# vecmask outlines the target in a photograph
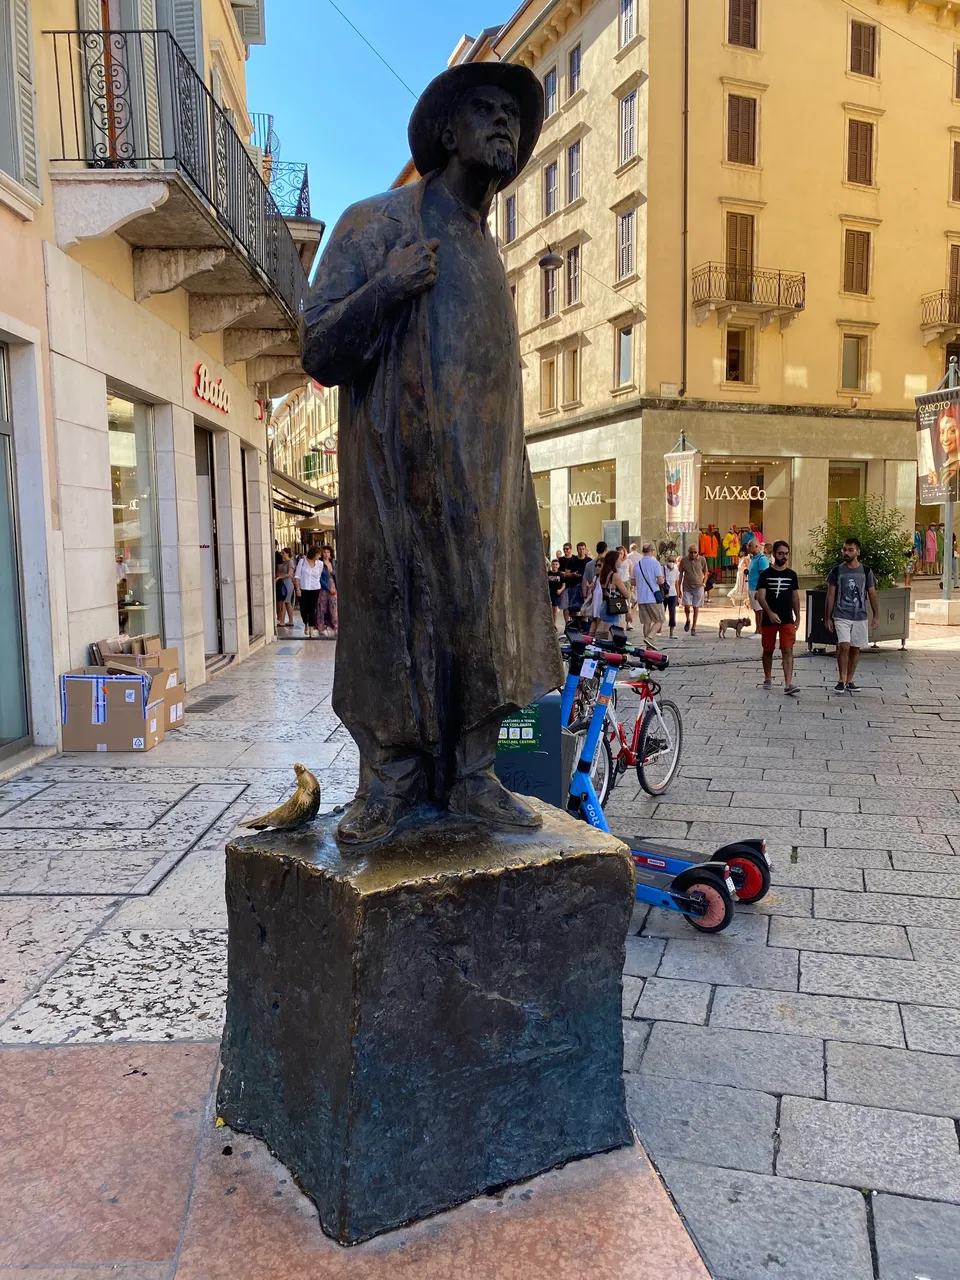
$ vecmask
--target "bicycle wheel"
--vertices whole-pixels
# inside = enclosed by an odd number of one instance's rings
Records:
[[[613,762],[610,746],[605,736],[601,735],[597,748],[594,754],[590,779],[602,808],[606,805],[613,783]],[[580,738],[581,750],[589,725],[589,720],[578,720],[569,725],[569,730]]]
[[[659,703],[662,725],[652,705],[646,709],[640,731],[638,747],[637,776],[641,786],[649,795],[656,796],[662,794],[673,778],[678,767],[682,743],[682,723],[679,710],[674,703],[668,700],[664,700]]]

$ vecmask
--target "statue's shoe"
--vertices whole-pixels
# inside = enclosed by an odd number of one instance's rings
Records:
[[[387,796],[358,796],[348,809],[338,825],[337,832],[338,839],[344,843],[357,844],[381,840],[390,835],[402,820],[412,812],[413,806],[403,799]]]
[[[455,784],[449,796],[448,807],[452,814],[474,820],[494,828],[536,830],[542,826],[542,817],[527,801],[505,788],[493,773],[481,775],[474,775]]]

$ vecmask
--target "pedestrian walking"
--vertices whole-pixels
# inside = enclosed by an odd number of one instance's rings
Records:
[[[663,599],[664,573],[655,553],[654,543],[643,544],[641,557],[634,568],[634,581],[637,595],[639,619],[642,630],[644,644],[649,648],[653,643],[653,639],[663,619]]]
[[[861,543],[855,538],[848,538],[842,548],[843,559],[828,575],[824,618],[826,629],[836,634],[837,644],[838,679],[834,692],[858,693],[860,687],[853,682],[861,650],[869,644],[869,635],[867,607],[869,602],[873,627],[879,623],[876,583],[873,571],[860,563]]]
[[[596,617],[594,610],[594,590],[603,561],[608,550],[606,542],[601,540],[596,545],[596,557],[588,562],[584,570],[581,585],[583,603],[582,612],[585,617],[592,618]]]
[[[322,571],[321,576],[321,586],[317,614],[320,631],[324,639],[336,639],[339,627],[337,583],[336,582],[336,569],[332,548],[328,545],[324,545],[321,550]]]
[[[700,609],[703,605],[706,573],[706,562],[696,546],[692,546],[679,561],[679,588],[685,616],[684,631],[696,636],[696,628]]]
[[[747,577],[747,581],[750,605],[755,615],[756,634],[760,635],[763,622],[763,612],[758,599],[757,593],[760,576],[770,567],[770,560],[757,539],[753,538],[748,545],[747,549],[751,557]]]
[[[581,542],[577,544],[576,555],[568,558],[568,568],[567,572],[568,586],[567,594],[568,598],[567,609],[569,614],[580,614],[584,604],[583,591],[583,577],[590,559],[587,553],[587,545]]]
[[[794,648],[800,617],[799,585],[797,575],[788,565],[790,551],[789,544],[782,539],[773,543],[773,564],[761,573],[756,594],[761,611],[762,666],[764,675],[763,688],[769,691],[772,687],[772,672],[773,656],[779,639],[785,693],[793,697],[800,691],[793,681],[794,663]]]
[[[664,591],[665,603],[668,614],[668,629],[669,638],[674,638],[675,633],[678,597],[678,586],[680,573],[676,553],[670,553],[667,557],[664,569]]]
[[[297,565],[295,579],[300,595],[300,609],[305,638],[312,638],[319,635],[317,619],[317,610],[321,589],[323,570],[323,563],[320,557],[320,547],[312,545]]]
[[[552,561],[547,574],[548,586],[553,614],[553,618],[555,627],[562,614],[561,602],[564,591],[563,579],[560,569],[560,560],[558,555]]]
[[[611,626],[623,627],[629,608],[628,588],[618,569],[618,562],[621,557],[618,550],[608,550],[603,557],[597,576],[594,592],[594,633],[603,638],[609,638]]]
[[[281,552],[281,560],[276,572],[277,600],[277,626],[286,629],[294,628],[293,601],[295,593],[294,582],[294,576],[296,568],[292,558],[292,553],[290,547],[284,547]]]

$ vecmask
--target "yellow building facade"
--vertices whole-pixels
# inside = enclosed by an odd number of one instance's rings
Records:
[[[338,423],[339,387],[326,388],[311,380],[305,387],[287,395],[271,414],[269,434],[275,490],[274,503],[275,536],[281,548],[289,546],[295,554],[314,542],[336,544],[339,488],[338,479]]]
[[[266,433],[269,400],[304,384],[296,327],[308,273],[323,227],[309,218],[305,167],[275,165],[272,118],[248,111],[245,71],[249,48],[266,40],[264,0],[0,0],[0,404],[0,434],[12,482],[0,498],[3,591],[21,604],[16,622],[1,625],[0,756],[22,746],[57,746],[59,673],[87,662],[90,642],[119,633],[157,633],[178,652],[185,683],[195,687],[226,657],[241,659],[275,637],[271,484]],[[300,182],[288,208],[278,203],[279,181]]]
[[[493,220],[518,306],[529,452],[536,479],[545,543],[599,539],[603,520],[627,521],[631,538],[656,536],[665,528],[662,457],[684,438],[704,455],[701,526],[758,525],[767,539],[786,536],[803,571],[813,528],[835,504],[863,492],[882,493],[912,524],[917,513],[913,396],[938,384],[960,333],[960,37],[953,4],[915,0],[804,0],[801,5],[769,0],[529,0],[505,26],[459,46],[451,62],[499,58],[528,64],[544,83],[548,117],[534,157],[522,177],[499,197]],[[539,264],[549,246],[563,261],[546,273]]]

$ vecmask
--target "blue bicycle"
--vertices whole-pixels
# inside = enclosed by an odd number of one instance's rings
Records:
[[[748,840],[725,846],[709,858],[700,861],[678,848],[622,835],[634,858],[637,901],[682,914],[693,927],[703,932],[720,932],[730,924],[735,900],[754,902],[766,894],[771,880],[764,841]],[[669,663],[667,656],[627,646],[624,635],[607,642],[568,631],[564,647],[570,664],[561,702],[562,724],[569,718],[582,679],[595,679],[600,671],[600,683],[586,731],[579,734],[579,757],[569,789],[568,810],[599,829],[610,832],[601,801],[594,784],[595,760],[619,672],[625,668],[665,670]]]

